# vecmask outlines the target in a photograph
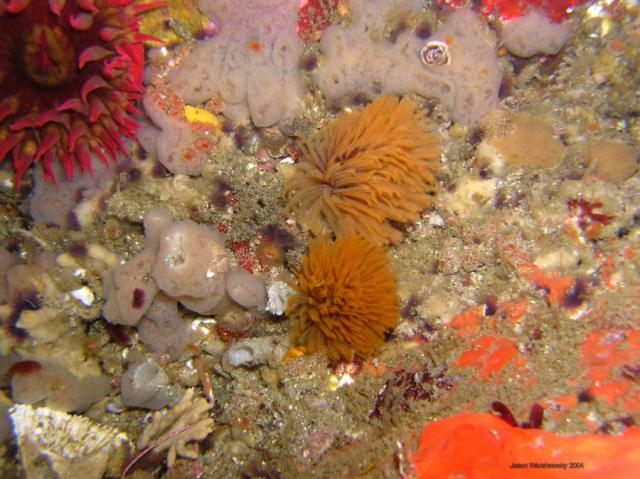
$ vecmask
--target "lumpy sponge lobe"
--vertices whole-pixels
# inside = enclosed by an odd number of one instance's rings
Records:
[[[453,120],[468,125],[473,125],[498,104],[498,92],[502,77],[502,72],[497,59],[495,39],[472,10],[464,8],[453,12],[429,39],[422,39],[412,30],[403,31],[392,41],[385,37],[386,19],[399,8],[406,8],[408,2],[374,0],[370,1],[355,0],[349,3],[352,10],[353,22],[330,26],[323,32],[321,42],[323,58],[316,75],[317,84],[329,101],[336,100],[348,95],[363,95],[374,98],[380,94],[397,94],[413,92],[423,96],[438,98],[449,112]],[[447,45],[449,61],[445,64],[424,64],[421,59],[421,51],[429,42],[439,42]],[[413,9],[407,10],[407,17],[419,10],[421,2],[409,2]]]
[[[158,259],[152,271],[152,275],[161,290],[174,297],[186,296],[201,297],[215,292],[218,285],[215,277],[224,282],[224,276],[228,268],[228,261],[222,236],[207,226],[197,224],[190,220],[185,220],[166,227],[162,233],[159,246]]]
[[[234,121],[243,121],[250,117],[256,126],[263,127],[288,123],[299,113],[302,100],[302,85],[297,63],[303,48],[302,42],[296,32],[298,0],[257,0],[242,3],[241,8],[235,0],[208,0],[200,2],[200,6],[221,28],[220,35],[197,43],[188,59],[169,78],[170,85],[190,104],[204,102],[217,95],[224,101],[224,115]]]

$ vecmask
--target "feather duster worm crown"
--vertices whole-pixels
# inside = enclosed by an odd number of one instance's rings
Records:
[[[358,236],[350,236],[339,239],[334,243],[322,235],[311,242],[308,254],[303,260],[294,294],[289,300],[286,314],[295,321],[292,337],[293,344],[305,347],[310,352],[325,351],[331,360],[351,360],[355,354],[363,358],[374,354],[384,342],[384,334],[396,326],[399,315],[399,302],[395,277],[390,268],[384,247],[373,244]]]
[[[55,180],[54,161],[59,160],[67,177],[73,177],[77,162],[82,172],[91,171],[91,152],[108,165],[107,155],[115,161],[118,150],[127,153],[121,136],[133,138],[137,124],[131,115],[137,113],[134,103],[142,93],[143,52],[142,41],[149,38],[138,31],[139,13],[158,7],[161,3],[135,4],[130,0],[0,0],[0,161],[10,156],[16,172],[16,184],[33,163],[42,163],[46,178]]]
[[[440,147],[438,138],[411,101],[404,99],[400,101],[393,95],[379,98],[361,111],[342,114],[311,137],[301,142],[302,156],[291,177],[285,184],[285,195],[289,208],[296,212],[302,223],[317,235],[328,229],[339,237],[358,234],[377,243],[397,243],[403,234],[394,225],[407,223],[418,219],[422,211],[433,202],[437,184],[435,175],[439,165]]]

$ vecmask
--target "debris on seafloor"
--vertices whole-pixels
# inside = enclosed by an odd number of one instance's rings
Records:
[[[640,381],[640,195],[639,6],[636,0],[171,0],[0,1],[0,61],[0,180],[0,477],[238,478],[431,477],[635,477],[639,465]]]

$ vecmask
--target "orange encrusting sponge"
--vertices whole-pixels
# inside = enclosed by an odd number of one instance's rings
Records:
[[[537,429],[524,429],[511,426],[497,416],[484,413],[464,413],[428,424],[422,431],[419,445],[412,458],[419,479],[437,479],[463,477],[469,479],[500,478],[504,479],[519,478],[555,479],[584,478],[630,479],[638,477],[640,469],[640,427],[630,427],[622,435],[614,436],[595,434],[565,436]]]

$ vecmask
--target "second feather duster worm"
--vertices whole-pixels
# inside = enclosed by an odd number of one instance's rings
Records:
[[[396,281],[383,247],[372,244],[358,236],[354,235],[332,242],[325,236],[320,236],[311,242],[308,255],[303,259],[301,270],[298,274],[298,284],[294,286],[296,292],[289,300],[287,313],[295,322],[292,337],[293,344],[302,346],[309,352],[325,351],[332,361],[353,359],[354,353],[363,358],[373,355],[384,342],[384,334],[396,326],[399,315],[399,304]]]

